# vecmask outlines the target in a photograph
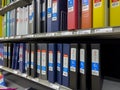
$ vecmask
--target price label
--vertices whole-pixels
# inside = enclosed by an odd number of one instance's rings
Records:
[[[17,39],[21,38],[21,36],[16,36],[16,40]]]
[[[81,30],[77,31],[77,34],[90,34],[91,32],[91,30]]]
[[[18,74],[18,71],[14,70],[13,69],[13,73]]]
[[[50,83],[50,87],[56,90],[59,90],[60,88],[60,86]]]
[[[0,66],[0,68],[3,68],[3,66]]]
[[[8,39],[8,37],[5,37],[5,39]]]
[[[61,35],[72,35],[74,33],[70,32],[62,32]]]
[[[112,32],[112,28],[105,28],[103,29],[95,29],[95,33],[102,33],[105,32],[103,33],[108,32]]]
[[[11,36],[10,39],[14,39],[14,36]]]
[[[23,77],[27,77],[27,74],[22,74]]]

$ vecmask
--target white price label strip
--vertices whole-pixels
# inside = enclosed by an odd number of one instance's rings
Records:
[[[13,73],[18,74],[18,71],[14,70]]]
[[[54,36],[56,34],[54,33],[47,33],[46,36]]]
[[[50,87],[54,89],[59,90],[60,88],[60,86],[50,83]]]
[[[3,66],[0,66],[0,68],[3,68]]]
[[[72,35],[74,33],[70,32],[62,32],[61,35]]]
[[[8,37],[5,37],[5,39],[8,39]]]
[[[91,32],[91,30],[81,30],[77,31],[77,34],[90,34]]]
[[[21,36],[16,36],[16,40],[17,39],[21,38]]]
[[[27,74],[22,74],[23,77],[27,77]]]
[[[112,32],[113,29],[111,28],[106,28],[102,29],[95,29],[95,33],[99,33],[106,32]]]

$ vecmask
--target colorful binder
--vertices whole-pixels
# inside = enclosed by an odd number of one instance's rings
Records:
[[[92,85],[91,89],[94,90],[102,90],[102,83],[101,70],[101,64],[100,60],[101,62],[100,57],[100,44],[91,44],[91,52],[92,52],[91,56],[92,62],[91,61],[92,66],[91,70],[92,68],[92,75],[91,80],[92,78],[92,84],[90,85]]]
[[[42,5],[42,9],[41,18],[42,18],[41,23],[41,33],[47,32],[47,0],[41,0]]]
[[[55,83],[56,82],[56,78],[57,66],[57,55],[56,48],[56,44],[52,43],[49,43],[48,46],[48,81],[52,83]]]
[[[68,20],[67,21],[68,25],[67,29],[68,27],[68,30],[74,30],[78,28],[78,0],[68,0]]]
[[[111,27],[116,26],[120,26],[120,20],[118,20],[120,15],[120,11],[119,13],[120,9],[120,0],[110,0],[110,26],[113,26]]]
[[[53,0],[52,3],[52,32],[63,31],[63,30],[67,30],[67,0],[62,0],[64,1],[60,0]]]
[[[52,0],[48,0],[47,7],[47,32],[52,32],[52,8],[53,10],[52,5]]]
[[[93,11],[92,6],[93,0],[82,0],[82,13],[81,18],[82,16],[82,20],[81,25],[82,23],[81,28],[84,29],[92,28],[92,9]]]
[[[70,72],[69,68],[70,54],[70,45],[68,44],[63,44],[63,68],[62,81],[62,85],[67,86],[65,87],[69,87],[70,83],[70,78],[69,75],[70,77],[69,72]]]
[[[80,82],[79,86],[80,84],[80,90],[87,90],[91,88],[91,50],[90,45],[86,44],[80,44],[80,60],[79,58],[80,62],[79,66],[81,67],[79,67],[80,73],[80,79],[79,77],[80,81],[79,84]]]
[[[109,26],[108,25],[108,0],[93,0],[93,28],[101,28]],[[99,16],[98,17],[98,15],[99,15]]]
[[[41,78],[45,80],[47,80],[48,76],[48,66],[47,68],[48,64],[47,66],[48,62],[47,58],[48,60],[47,55],[48,57],[47,52],[48,48],[47,50],[47,44],[46,43],[42,43],[41,45],[42,49],[41,48],[42,52],[41,55],[42,53],[41,58],[41,70],[42,68],[41,73]]]
[[[63,45],[60,43],[58,43],[57,46],[57,83],[62,85],[62,77],[63,63]]]
[[[31,75],[33,78],[37,77],[37,50],[36,45],[37,47],[36,43],[31,43]]]
[[[79,86],[78,88],[79,84],[78,86],[79,82],[79,78],[78,80],[79,76],[79,62],[78,64],[79,60],[78,61],[79,57],[79,49],[78,44],[74,43],[73,42],[70,46],[70,88],[74,90],[78,90]],[[74,78],[73,79],[73,77],[74,77]]]
[[[26,48],[24,43],[20,43],[19,58],[19,70],[21,73],[25,73],[25,48]]]
[[[0,47],[0,65],[3,66],[3,62],[4,50],[4,46],[1,42]]]

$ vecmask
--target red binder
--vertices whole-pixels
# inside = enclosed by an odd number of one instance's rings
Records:
[[[68,21],[67,19],[68,23],[68,30],[74,30],[78,28],[78,0],[68,0]]]

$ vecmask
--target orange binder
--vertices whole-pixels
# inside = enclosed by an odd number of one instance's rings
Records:
[[[92,0],[82,0],[82,17],[81,28],[84,29],[92,28]]]

